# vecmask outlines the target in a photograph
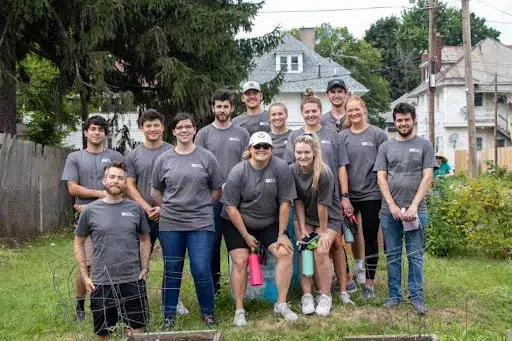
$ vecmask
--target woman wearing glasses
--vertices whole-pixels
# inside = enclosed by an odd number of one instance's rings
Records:
[[[171,124],[172,131],[177,140],[176,146],[159,156],[153,168],[151,184],[152,188],[152,197],[157,205],[161,206],[159,238],[164,258],[164,275],[162,287],[164,318],[164,329],[172,328],[175,321],[186,248],[188,251],[191,271],[201,311],[202,319],[206,326],[210,327],[216,324],[214,313],[214,288],[210,268],[210,259],[213,240],[215,233],[213,214],[213,206],[217,203],[222,191],[221,187],[224,181],[222,172],[216,159],[212,153],[205,149],[195,146],[193,139],[196,132],[196,126],[191,114],[179,113]]]
[[[288,321],[296,321],[298,317],[290,308],[286,302],[293,269],[293,247],[286,233],[290,210],[290,201],[296,199],[296,192],[293,177],[287,163],[280,159],[272,156],[272,140],[267,132],[256,132],[251,136],[248,149],[244,152],[243,161],[236,165],[229,174],[224,186],[222,200],[225,210],[222,215],[225,220],[222,230],[232,261],[231,286],[235,299],[236,309],[234,319],[235,326],[243,327],[247,324],[243,302],[247,285],[247,266],[249,253],[256,250],[260,245],[264,246],[276,259],[276,272],[275,276],[278,295],[277,302],[274,306],[274,312],[281,315]]]

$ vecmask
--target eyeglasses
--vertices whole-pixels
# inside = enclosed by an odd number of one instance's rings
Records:
[[[262,148],[266,150],[270,149],[272,146],[269,144],[264,143],[260,144],[257,144],[253,146],[253,148],[258,150]]]

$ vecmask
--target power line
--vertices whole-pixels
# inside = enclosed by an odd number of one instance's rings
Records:
[[[479,2],[496,10],[502,13],[507,15],[512,16],[512,14],[509,13],[491,5],[481,0],[478,0]]]
[[[366,10],[381,9],[405,8],[407,7],[403,6],[373,6],[371,7],[350,8],[328,9],[313,9],[291,10],[275,10],[263,11],[259,11],[258,14],[269,14],[290,13],[297,13],[306,12],[310,13],[315,12],[325,12],[348,11]]]

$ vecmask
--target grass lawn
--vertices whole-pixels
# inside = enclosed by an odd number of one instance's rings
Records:
[[[506,330],[512,328],[512,262],[473,258],[443,259],[427,256],[425,290],[429,314],[424,319],[417,316],[407,304],[391,311],[380,308],[385,299],[386,285],[385,259],[381,257],[378,273],[379,281],[376,285],[377,298],[367,303],[355,295],[356,307],[342,307],[339,297],[335,297],[331,317],[325,318],[300,316],[298,324],[290,325],[272,315],[272,304],[262,301],[248,302],[246,306],[249,326],[240,330],[232,326],[234,306],[230,296],[228,277],[224,275],[222,292],[216,303],[216,315],[226,340],[341,340],[343,336],[356,335],[436,334],[443,340],[505,340]],[[46,235],[36,242],[15,249],[0,246],[0,340],[94,340],[90,312],[85,323],[79,324],[72,322],[71,317],[75,305],[74,284],[76,268],[72,250],[72,233],[63,232],[59,234]],[[178,319],[177,330],[205,329],[200,320],[193,282],[186,265],[187,272],[184,276],[182,297],[192,315]],[[162,274],[162,261],[154,258],[149,282],[151,311],[150,331],[156,331],[162,320],[160,294],[160,286]],[[289,295],[293,310],[299,312],[300,293],[296,291]]]

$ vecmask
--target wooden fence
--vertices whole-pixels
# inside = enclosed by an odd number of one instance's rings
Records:
[[[56,229],[71,222],[73,213],[72,208],[72,199],[68,196],[65,184],[60,180],[65,161],[69,151],[62,149],[42,146],[29,141],[20,140],[15,137],[11,137],[0,133],[0,242],[12,240],[26,240],[49,230]]]
[[[512,170],[512,147],[505,147],[501,148],[498,148],[498,165],[502,167],[506,167],[507,169]],[[464,150],[455,151],[455,171],[458,173],[464,173],[468,171],[468,152]],[[479,164],[481,171],[487,171],[488,167],[486,163],[486,159],[494,162],[494,148],[489,148],[491,149],[486,149],[480,152]]]

